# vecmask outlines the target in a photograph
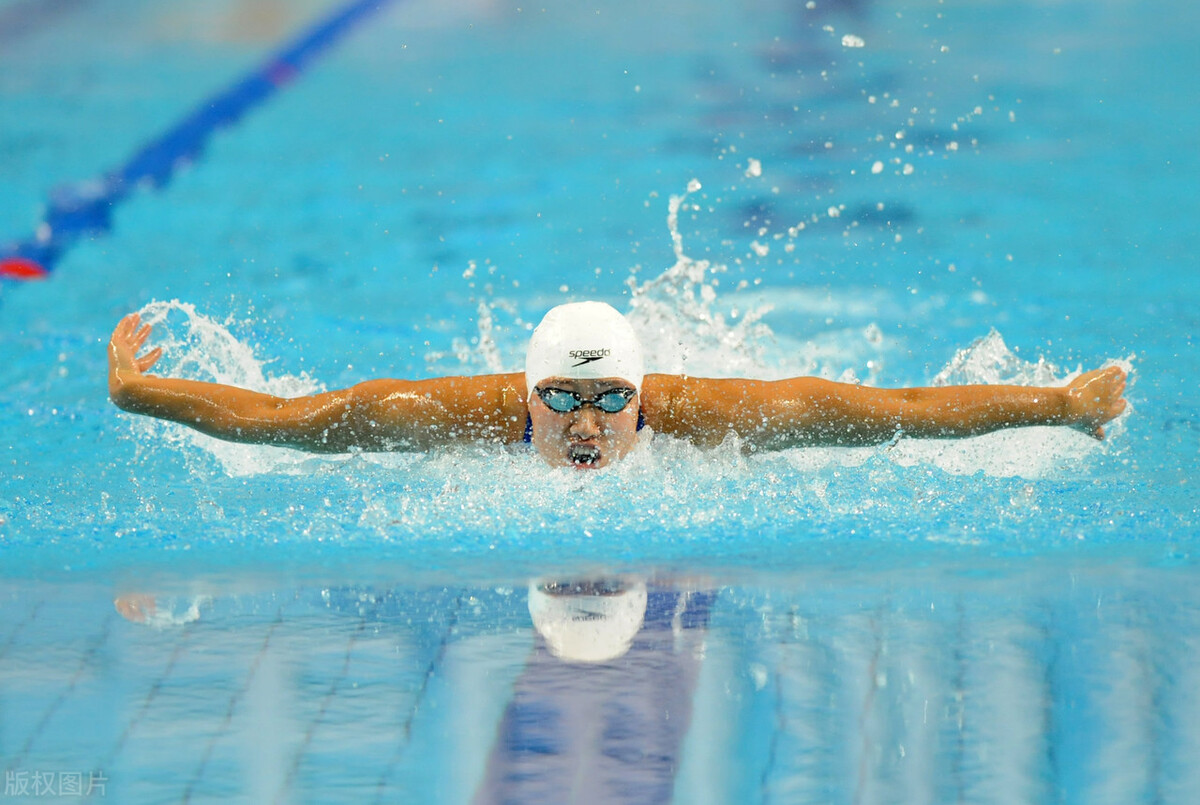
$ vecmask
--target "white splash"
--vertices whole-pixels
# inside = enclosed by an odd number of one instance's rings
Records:
[[[1106,449],[1106,445],[1079,431],[1068,428],[1045,426],[998,431],[967,439],[951,440],[901,440],[887,450],[889,458],[902,466],[929,464],[955,475],[970,475],[980,471],[988,476],[1041,478],[1078,471],[1081,463],[1098,450]],[[932,380],[933,386],[993,384],[1052,387],[1064,386],[1081,373],[1080,369],[1064,370],[1040,356],[1033,362],[1023,360],[1008,348],[999,332],[992,328],[989,333],[958,352]],[[1122,431],[1128,411],[1107,427],[1110,440]],[[1131,371],[1132,363],[1126,360],[1110,362]]]
[[[718,304],[719,274],[725,273],[726,267],[703,259],[693,259],[686,254],[678,225],[679,211],[693,208],[688,201],[689,194],[700,190],[700,181],[693,179],[688,186],[688,194],[670,197],[667,221],[676,262],[656,277],[639,285],[631,275],[627,283],[631,292],[629,318],[652,359],[649,371],[669,373],[712,374],[727,376],[760,376],[766,368],[762,348],[771,338],[771,330],[760,320],[770,309],[769,304],[724,312]]]
[[[530,326],[518,315],[518,306],[509,300],[498,298],[483,298],[476,304],[475,335],[471,337],[460,336],[452,339],[452,353],[458,364],[441,369],[440,361],[448,355],[433,350],[426,354],[426,360],[434,373],[444,371],[459,374],[498,373],[517,371],[523,366],[524,344]]]
[[[151,372],[231,385],[280,396],[298,396],[319,392],[322,388],[305,373],[298,375],[268,376],[263,371],[263,361],[255,357],[253,349],[238,339],[229,329],[230,321],[223,324],[198,312],[193,304],[175,300],[150,302],[139,311],[143,322],[154,328],[150,346],[162,346],[164,355]]]
[[[819,323],[880,314],[889,299],[856,293],[839,300],[825,292],[796,287],[774,291],[720,287],[727,267],[687,255],[678,224],[680,212],[700,209],[688,199],[702,187],[692,179],[685,194],[670,197],[667,222],[676,262],[640,285],[631,275],[629,317],[651,356],[649,371],[659,372],[770,378],[813,374],[852,383],[864,368],[870,384],[890,343],[875,323],[832,329]],[[416,455],[368,455],[317,457],[286,449],[221,442],[185,428],[139,417],[139,427],[157,442],[198,448],[184,453],[215,458],[227,475],[361,473],[361,498],[355,504],[359,527],[382,533],[394,531],[397,523],[416,526],[447,518],[492,522],[494,526],[539,529],[558,516],[555,500],[581,480],[571,472],[551,472],[530,490],[515,492],[511,480],[546,470],[535,456],[487,444]],[[629,481],[647,486],[652,492],[628,501],[638,513],[678,491],[698,504],[736,488],[739,496],[773,496],[802,478],[811,479],[821,500],[841,481],[831,481],[842,467],[854,472],[932,466],[949,474],[1041,478],[1078,470],[1079,464],[1103,446],[1086,435],[1066,428],[1025,428],[958,440],[900,440],[890,445],[864,448],[806,448],[773,455],[745,455],[736,439],[711,453],[665,438],[653,438],[608,476],[619,499]],[[193,305],[176,301],[151,303],[141,313],[155,328],[152,344],[165,348],[158,373],[228,384],[287,397],[316,393],[322,387],[306,374],[273,376],[264,372],[265,363],[225,325],[197,312]],[[1077,375],[1042,359],[1028,363],[1013,353],[995,330],[962,350],[932,379],[932,385],[999,383],[1056,387]],[[477,302],[477,336],[454,341],[454,352],[465,373],[510,371],[520,363],[529,326],[517,312],[530,304],[492,298]],[[808,333],[779,338],[762,320],[778,303],[792,316],[813,320]],[[380,477],[395,478],[404,488],[399,495],[391,480],[379,491]],[[689,511],[689,517],[707,517],[702,505]],[[724,514],[718,505],[709,514],[716,518]]]
[[[1040,356],[1035,363],[1025,362],[1009,349],[998,331],[992,328],[987,335],[977,340],[967,347],[958,351],[948,364],[933,378],[932,385],[937,386],[983,384],[1001,384],[1043,386],[1058,386],[1063,385],[1079,374],[1079,370],[1064,374],[1061,369]]]
[[[282,397],[297,397],[321,392],[324,388],[305,373],[297,375],[268,375],[263,371],[264,361],[255,356],[253,349],[235,336],[228,326],[196,311],[195,305],[176,300],[151,302],[139,311],[143,321],[154,328],[147,347],[163,347],[163,357],[151,370],[152,374],[193,379],[239,387]],[[276,471],[300,471],[300,466],[313,458],[307,454],[283,448],[227,442],[204,435],[185,426],[139,417],[137,427],[154,441],[160,441],[173,447],[191,446],[216,459],[229,476],[243,476]],[[184,450],[185,455],[195,455],[194,451]]]

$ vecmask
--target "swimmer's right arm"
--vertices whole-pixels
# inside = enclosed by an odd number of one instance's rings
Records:
[[[298,398],[283,398],[227,385],[145,374],[162,355],[160,347],[138,356],[151,330],[133,313],[118,323],[109,345],[109,393],[114,403],[124,410],[180,423],[214,437],[231,441],[287,446],[313,452],[346,452],[350,450],[418,450],[441,444],[465,441],[519,442],[524,434],[526,408],[522,373],[468,377],[445,377],[419,381],[371,380],[350,388]]]

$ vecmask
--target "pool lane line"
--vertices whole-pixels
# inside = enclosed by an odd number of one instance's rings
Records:
[[[167,680],[171,675],[180,658],[188,647],[192,631],[198,621],[193,621],[184,625],[165,667],[148,689],[137,712],[128,722],[120,735],[104,757],[96,766],[97,769],[105,770],[113,768],[116,759],[123,750],[131,735],[147,715]]]
[[[327,713],[337,697],[342,684],[348,675],[355,648],[360,638],[367,629],[367,616],[364,611],[360,616],[359,622],[347,642],[340,671],[332,680],[321,701],[314,717],[308,724],[307,728],[298,746],[294,752],[286,774],[273,801],[278,804],[284,804],[291,801],[290,793],[300,772],[301,766],[311,746],[315,732],[325,721]]]
[[[23,281],[47,278],[70,247],[80,239],[101,236],[111,230],[113,210],[140,187],[164,188],[176,172],[197,160],[210,137],[217,131],[234,125],[246,114],[294,81],[319,55],[360,23],[395,0],[354,0],[342,6],[290,42],[270,58],[228,88],[198,105],[189,115],[136,152],[123,166],[95,178],[52,190],[43,221],[31,237],[0,245],[0,280]]]
[[[0,645],[0,662],[4,659],[10,649],[12,648],[23,629],[28,625],[35,621],[40,610],[45,600],[38,600],[23,620],[16,624],[7,637],[3,645]]]
[[[456,630],[466,591],[456,596],[451,614],[438,646],[426,667],[422,680],[416,692],[404,722],[401,727],[402,735],[386,767],[377,781],[373,803],[382,803],[390,800],[389,784],[411,741],[413,724],[428,691],[433,676],[444,660],[448,649],[450,640]]]
[[[10,759],[6,768],[6,775],[24,767],[25,761],[31,753],[33,747],[62,706],[75,691],[87,671],[92,667],[94,659],[109,638],[113,623],[118,616],[114,609],[103,621],[98,637],[94,638],[80,656],[78,665],[64,688],[61,688],[25,741],[20,750]]]
[[[283,607],[280,606],[262,641],[240,688],[232,694],[227,704],[221,723],[209,738],[196,769],[181,796],[180,802],[184,805],[190,803],[195,790],[202,781],[215,750],[216,745],[229,731],[237,708],[250,689],[271,643],[272,637],[283,622]]]

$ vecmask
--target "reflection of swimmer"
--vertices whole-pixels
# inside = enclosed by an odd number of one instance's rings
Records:
[[[554,307],[534,332],[527,353],[525,372],[418,380],[373,380],[345,389],[290,400],[230,386],[145,374],[161,356],[161,347],[137,357],[151,330],[133,313],[118,323],[109,346],[109,387],[112,400],[124,410],[175,421],[225,440],[288,446],[316,452],[419,450],[462,441],[509,443],[530,442],[551,465],[601,468],[633,450],[641,426],[704,446],[715,446],[734,433],[751,450],[813,445],[858,445],[884,442],[898,435],[935,438],[971,436],[1003,428],[1036,425],[1069,425],[1103,439],[1103,426],[1124,409],[1125,372],[1116,366],[1090,371],[1061,388],[985,385],[884,390],[805,376],[781,380],[717,379],[643,373],[642,350],[630,325],[620,313],[604,303],[582,302]]]
[[[208,596],[192,596],[184,609],[178,612],[169,599],[160,599],[153,595],[138,593],[119,595],[114,601],[114,606],[118,613],[129,622],[144,624],[158,628],[177,626],[194,622],[200,619],[200,608],[211,600]]]
[[[716,593],[682,591],[657,583],[607,579],[594,581],[532,584],[529,605],[534,624],[542,638],[515,683],[474,799],[475,804],[524,802],[601,803],[671,803],[701,664],[709,616]]]
[[[531,584],[529,591],[529,608],[534,626],[553,655],[564,661],[594,663],[610,661],[624,655],[629,649],[634,637],[642,627],[647,605],[647,588],[643,582],[600,580],[596,581],[563,583],[557,582]]]

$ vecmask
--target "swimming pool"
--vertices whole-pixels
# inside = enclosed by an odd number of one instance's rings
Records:
[[[7,800],[34,800],[86,790],[117,801],[527,801],[544,792],[581,802],[1186,801],[1196,788],[1197,528],[1197,276],[1192,255],[1198,115],[1184,96],[1200,60],[1189,35],[1200,13],[1187,3],[652,3],[537,8],[395,1],[367,14],[154,186],[121,196],[106,229],[70,241],[45,280],[0,284],[5,472],[0,500],[0,748]],[[1099,444],[1078,433],[1033,429],[965,440],[743,456],[733,443],[710,453],[656,438],[623,466],[582,482],[516,450],[324,457],[222,444],[117,412],[104,398],[104,343],[120,315],[141,307],[158,321],[172,371],[296,393],[382,376],[417,377],[518,367],[529,325],[554,303],[593,296],[632,312],[660,371],[769,376],[814,373],[890,386],[949,381],[1048,382],[1111,360],[1132,366],[1131,409]],[[0,2],[0,244],[33,237],[54,191],[110,172],[342,7],[337,3],[63,2]],[[532,624],[538,580],[605,579],[646,593],[645,614],[623,657],[601,667],[562,662]]]

